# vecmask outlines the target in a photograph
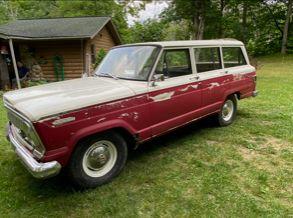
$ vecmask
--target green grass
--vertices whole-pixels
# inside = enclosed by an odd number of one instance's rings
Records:
[[[275,55],[258,59],[261,67],[258,71],[258,88],[260,95],[256,98],[247,99],[239,102],[238,116],[234,124],[225,128],[214,127],[208,119],[191,125],[148,143],[132,154],[123,172],[111,183],[98,188],[81,192],[73,189],[65,178],[59,177],[43,181],[36,180],[29,175],[16,158],[4,136],[4,126],[7,120],[1,103],[0,112],[0,217],[15,217],[19,216],[32,217],[59,217],[63,216],[78,217],[108,217],[112,216],[123,217],[174,217],[194,217],[198,215],[205,217],[221,216],[238,217],[253,217],[257,216],[270,217],[284,217],[293,216],[293,153],[292,149],[293,141],[293,55],[283,57]]]

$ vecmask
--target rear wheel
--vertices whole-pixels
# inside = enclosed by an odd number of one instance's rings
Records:
[[[234,95],[229,97],[228,97],[223,104],[221,108],[221,110],[218,115],[218,122],[220,126],[226,126],[232,124],[235,119],[237,110],[237,100],[235,96]]]
[[[68,167],[69,175],[73,181],[78,187],[85,188],[93,188],[104,184],[110,181],[121,172],[126,162],[127,158],[127,145],[123,137],[117,133],[113,132],[109,133],[106,133],[94,138],[86,140],[80,143],[75,150],[72,155],[71,160]]]

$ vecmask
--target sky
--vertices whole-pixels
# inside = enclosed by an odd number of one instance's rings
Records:
[[[127,16],[127,21],[130,26],[134,24],[135,21],[141,22],[141,23],[148,19],[149,18],[157,18],[160,13],[168,6],[168,1],[152,1],[151,3],[147,3],[145,6],[145,10],[142,10],[139,12],[137,17],[134,17],[130,15]],[[134,1],[134,4],[139,4],[139,1]]]

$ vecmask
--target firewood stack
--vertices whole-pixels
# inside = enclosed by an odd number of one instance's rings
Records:
[[[32,81],[37,81],[44,80],[44,79],[41,66],[37,64],[33,64],[35,65],[32,65],[30,73],[30,77]]]

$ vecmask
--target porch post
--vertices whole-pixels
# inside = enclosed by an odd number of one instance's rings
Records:
[[[19,75],[17,67],[17,63],[16,62],[14,50],[13,45],[12,39],[10,37],[9,42],[10,50],[12,58],[13,65],[15,73],[17,83],[18,89],[21,89],[20,78],[19,80]]]

